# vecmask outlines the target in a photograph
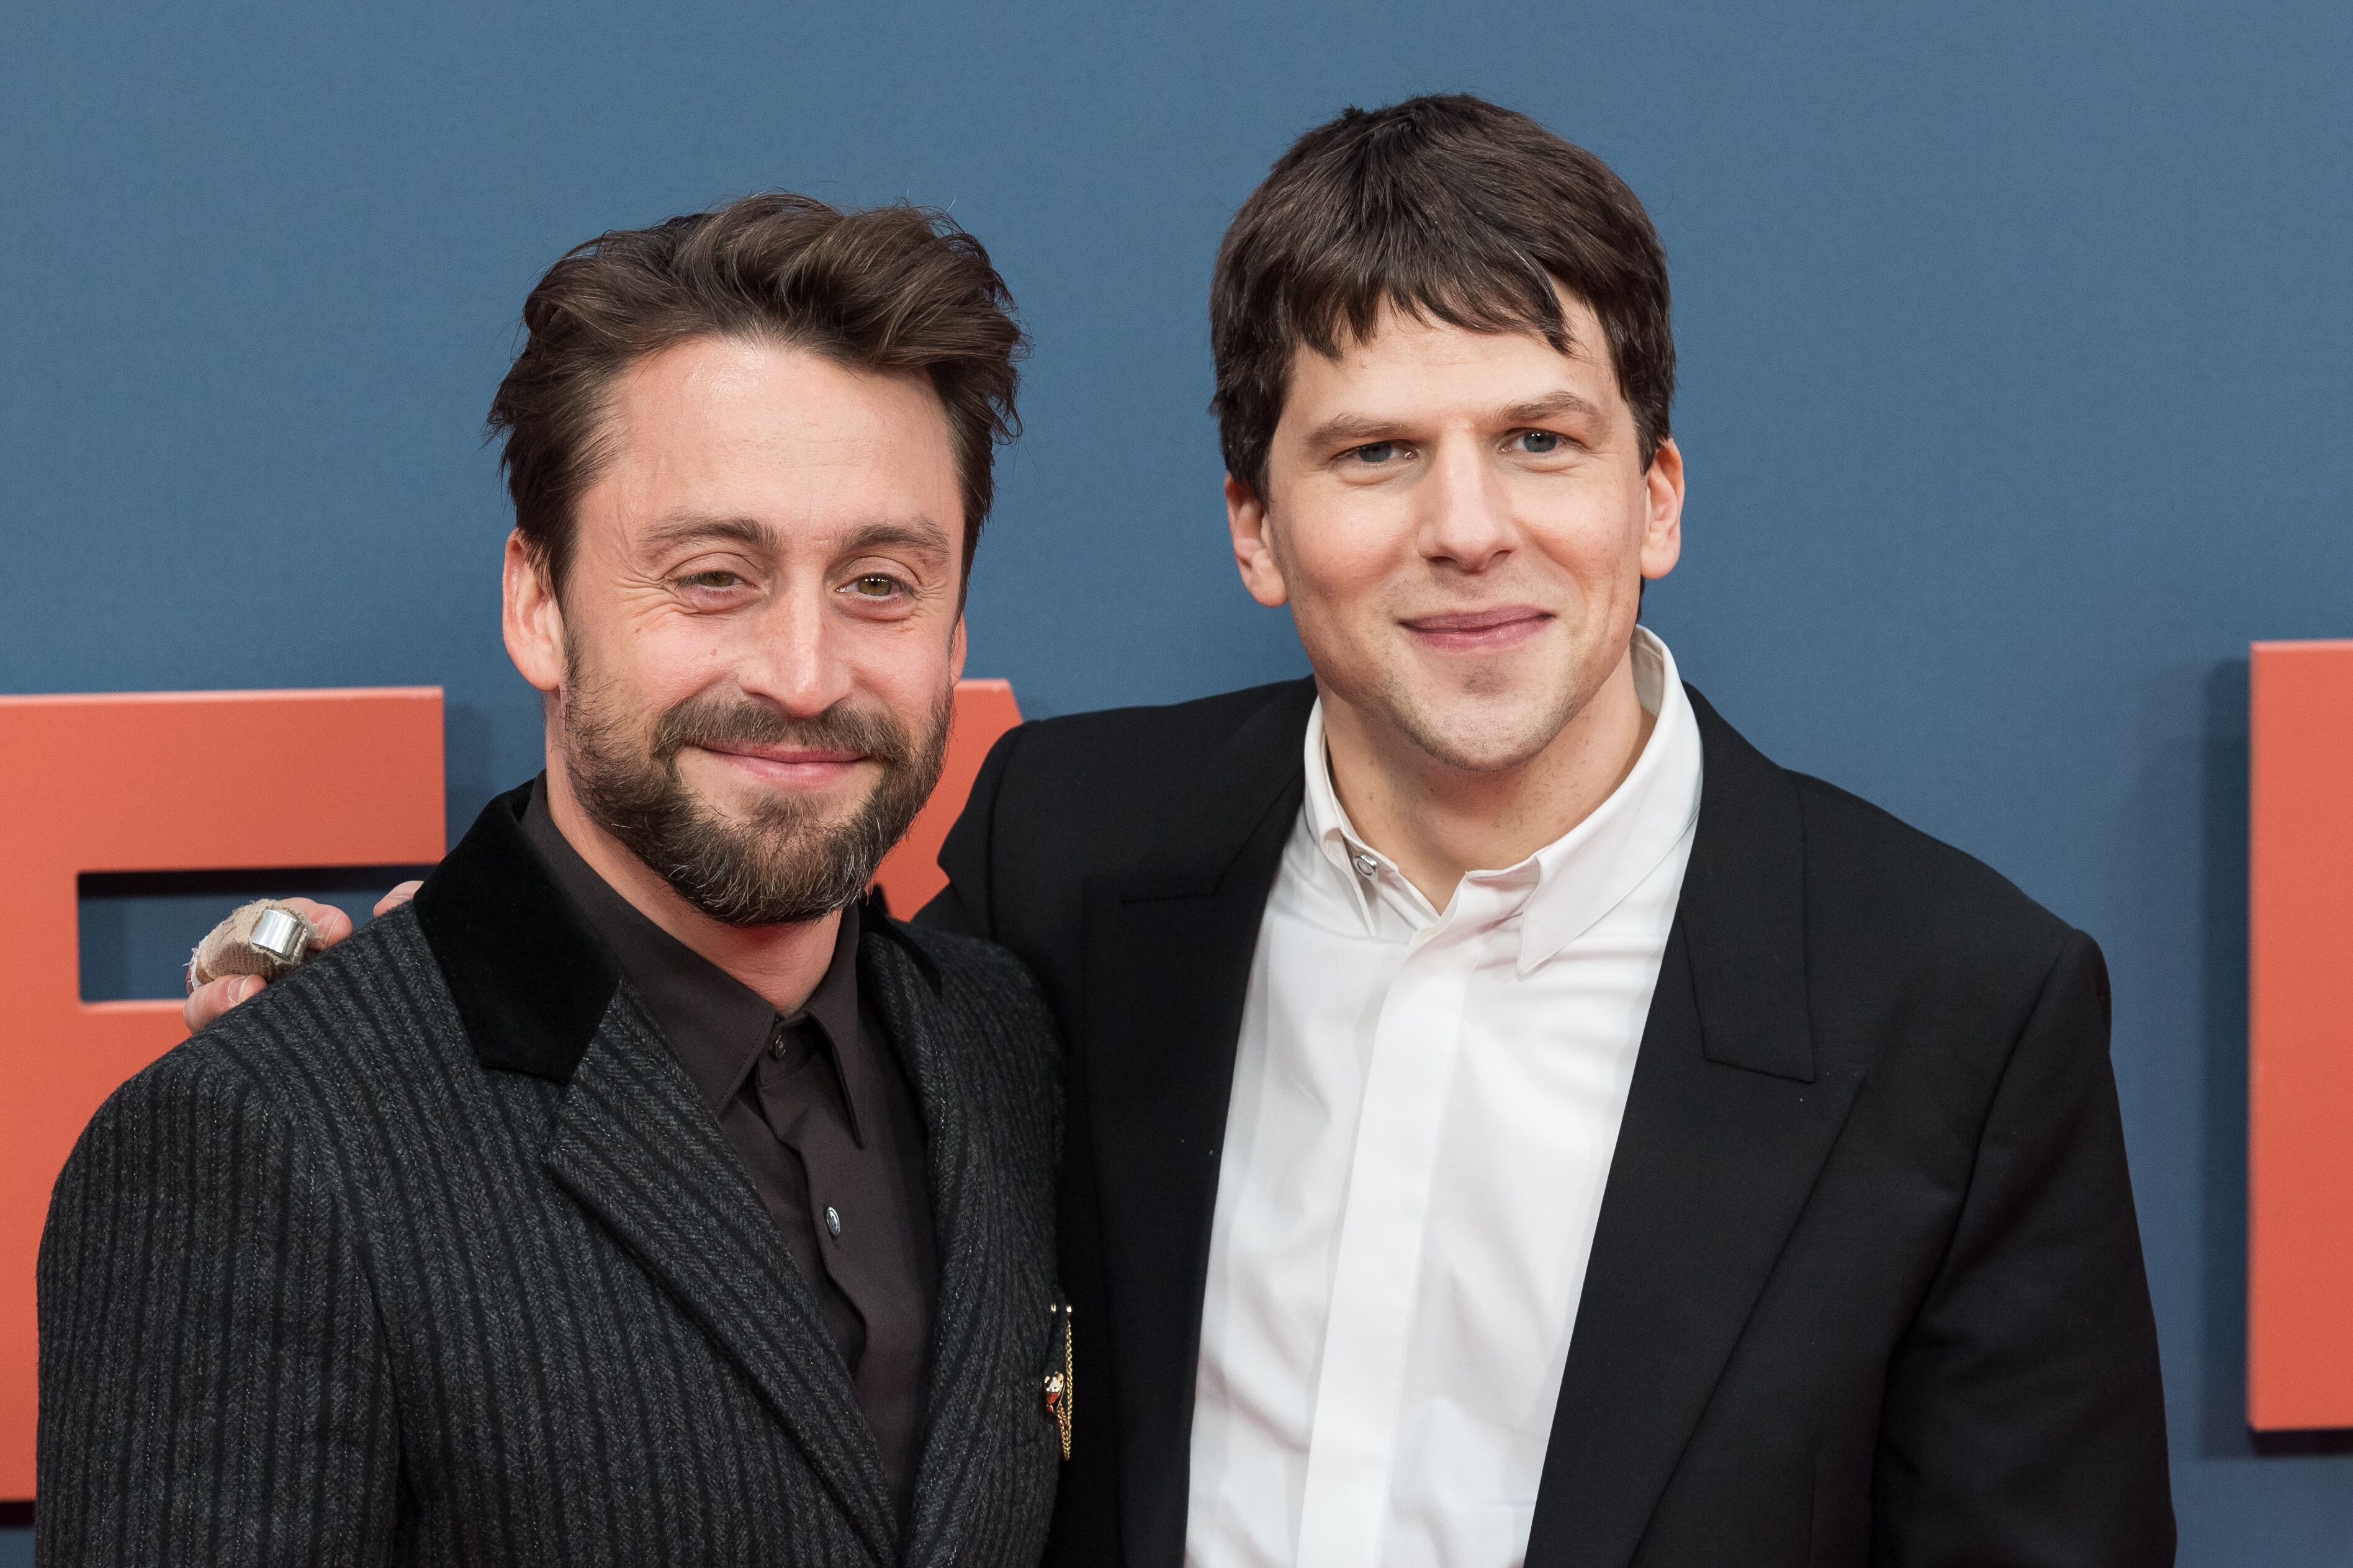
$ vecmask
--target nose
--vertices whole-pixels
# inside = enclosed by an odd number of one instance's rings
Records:
[[[761,614],[744,624],[745,643],[737,655],[736,682],[747,695],[771,702],[790,718],[815,718],[850,693],[853,674],[843,643],[839,616],[828,614],[825,584],[817,582],[779,592]]]
[[[1423,488],[1424,512],[1420,542],[1424,558],[1472,573],[1483,571],[1513,549],[1517,535],[1506,493],[1492,466],[1482,460],[1475,439],[1465,437],[1440,441],[1433,455],[1430,479]]]

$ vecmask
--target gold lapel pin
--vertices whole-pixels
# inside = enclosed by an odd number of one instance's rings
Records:
[[[1057,1423],[1062,1460],[1068,1461],[1071,1456],[1073,1415],[1074,1367],[1071,1308],[1067,1303],[1050,1308],[1050,1314],[1058,1321],[1060,1367],[1048,1372],[1043,1378],[1044,1397],[1047,1412]]]

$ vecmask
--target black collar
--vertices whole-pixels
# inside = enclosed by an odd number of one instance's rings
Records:
[[[417,920],[451,993],[470,1043],[483,1066],[569,1084],[620,984],[621,966],[526,837],[522,821],[534,786],[528,783],[491,800],[468,833],[427,879],[413,902]],[[890,916],[878,890],[860,908],[860,964],[870,963],[874,941],[889,942],[905,952],[935,995],[943,981],[930,955]]]
[[[426,879],[414,902],[419,924],[448,985],[470,1042],[483,1066],[568,1083],[617,989],[621,968],[524,837],[522,821],[533,790],[529,784],[491,800],[468,833]]]
[[[1705,1056],[1713,1060],[1802,1082],[1815,1078],[1805,952],[1805,871],[1803,816],[1795,776],[1763,755],[1722,718],[1695,689],[1685,686],[1702,735],[1704,778],[1697,831],[1676,914],[1690,946]]]

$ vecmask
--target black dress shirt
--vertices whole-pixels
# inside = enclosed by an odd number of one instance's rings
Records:
[[[926,1132],[913,1089],[871,1007],[861,1002],[858,977],[859,906],[846,907],[829,966],[803,1007],[788,1016],[665,931],[610,887],[562,837],[548,813],[543,780],[535,787],[522,824],[527,837],[611,951],[722,1127],[822,1310],[879,1445],[885,1473],[903,1505],[920,1438],[938,1270],[929,1192]]]

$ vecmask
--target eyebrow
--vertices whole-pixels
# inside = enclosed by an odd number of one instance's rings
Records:
[[[1323,423],[1309,433],[1305,440],[1311,451],[1328,451],[1396,437],[1404,422],[1368,415],[1343,414]],[[1537,425],[1566,417],[1602,417],[1603,410],[1593,401],[1573,391],[1563,389],[1494,411],[1493,421],[1514,426]]]
[[[1562,389],[1532,400],[1506,407],[1498,413],[1501,422],[1517,426],[1539,424],[1563,417],[1600,417],[1603,412],[1598,405],[1576,392]]]
[[[876,521],[855,528],[841,540],[841,546],[845,553],[897,546],[945,554],[951,549],[946,530],[926,516],[902,520]]]
[[[687,515],[670,519],[649,531],[644,542],[658,552],[684,545],[707,542],[733,542],[755,551],[772,552],[779,542],[776,531],[765,523],[751,518],[701,515]]]
[[[706,542],[734,543],[759,553],[777,553],[786,542],[776,529],[762,520],[737,516],[687,515],[670,520],[649,531],[645,542],[658,552]],[[946,531],[927,517],[872,521],[850,529],[837,541],[837,549],[847,553],[898,546],[945,554],[950,547]]]
[[[1398,427],[1398,422],[1363,415],[1343,414],[1324,422],[1307,434],[1306,444],[1311,451],[1324,451],[1375,442],[1393,436]]]

